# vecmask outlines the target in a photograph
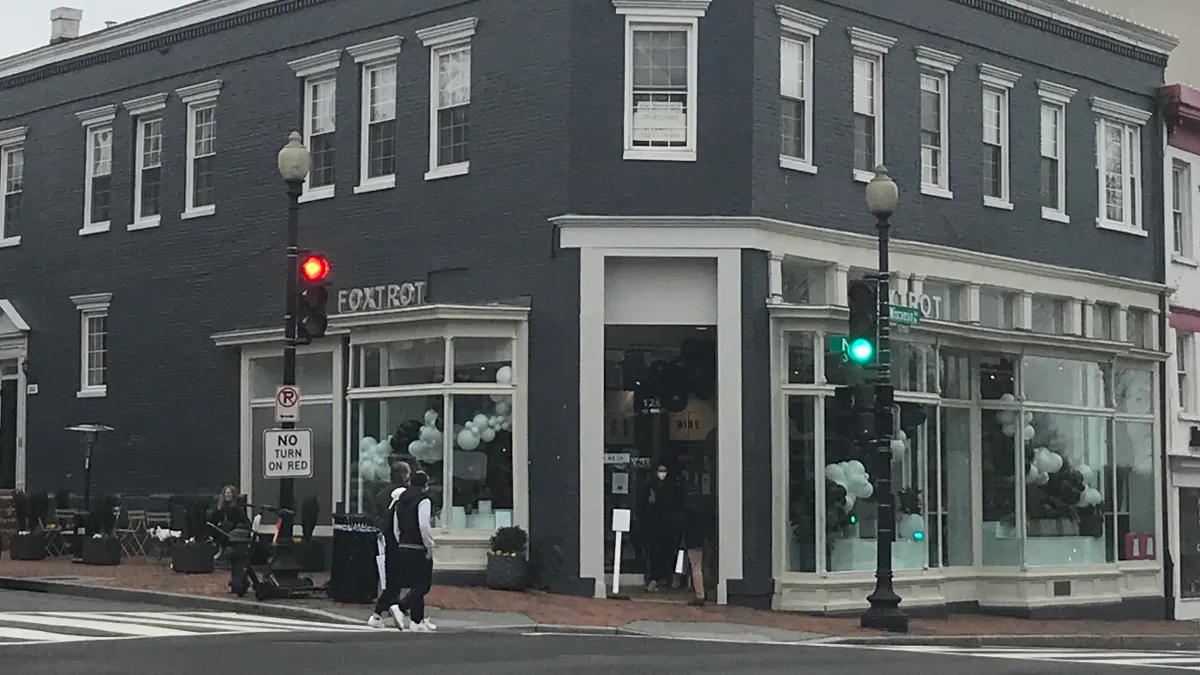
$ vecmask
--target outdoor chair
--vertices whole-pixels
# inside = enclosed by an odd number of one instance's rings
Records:
[[[59,556],[64,554],[76,530],[75,519],[76,513],[75,509],[54,509],[55,534],[47,537],[47,553],[53,556]]]
[[[150,539],[150,533],[159,528],[170,529],[172,519],[171,514],[167,511],[154,511],[148,510],[144,512],[144,519],[147,539]],[[150,542],[151,547],[157,550],[157,559],[162,560],[169,549],[169,543],[155,539],[151,539]]]
[[[146,555],[145,545],[150,536],[147,526],[147,512],[143,509],[124,509],[124,526],[116,529],[114,533],[118,536],[123,553],[128,557],[133,557],[137,555]]]

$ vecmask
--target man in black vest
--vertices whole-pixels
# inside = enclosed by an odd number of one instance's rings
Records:
[[[393,508],[395,514],[397,549],[401,572],[408,583],[409,593],[392,609],[394,615],[397,609],[410,621],[409,630],[413,632],[430,632],[436,628],[425,616],[424,598],[431,588],[432,580],[434,541],[431,528],[432,504],[426,493],[428,475],[421,470],[412,475],[409,488],[405,490]]]
[[[391,475],[392,483],[377,495],[374,504],[374,518],[380,530],[379,541],[379,554],[383,559],[383,564],[379,566],[381,575],[381,591],[372,614],[368,620],[368,625],[374,628],[383,628],[381,615],[384,610],[391,608],[393,619],[398,629],[403,629],[403,616],[394,608],[401,591],[406,585],[405,575],[401,567],[398,553],[394,513],[394,507],[406,489],[411,469],[406,462],[398,462],[393,465]]]

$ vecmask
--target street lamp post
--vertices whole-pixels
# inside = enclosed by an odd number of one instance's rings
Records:
[[[890,346],[889,221],[898,202],[898,188],[884,165],[875,167],[875,175],[866,188],[867,209],[877,218],[878,244],[877,329],[877,357],[875,394],[876,492],[878,508],[876,581],[875,589],[868,597],[870,606],[860,619],[863,627],[898,632],[908,632],[908,615],[899,607],[901,599],[893,588],[892,547],[895,537],[895,506],[892,488],[892,467],[891,444],[894,431],[893,405],[894,393],[890,376]]]
[[[288,207],[286,253],[286,280],[283,363],[282,385],[296,385],[296,359],[298,272],[298,206],[304,183],[311,168],[311,155],[304,145],[300,134],[294,130],[289,136],[287,145],[278,152],[277,164],[280,175],[287,187]],[[294,478],[283,478],[280,485],[279,504],[280,526],[271,563],[271,572],[276,584],[282,587],[302,585],[298,574],[301,568],[295,559],[293,551],[294,495]],[[282,422],[280,428],[295,429],[294,422]]]

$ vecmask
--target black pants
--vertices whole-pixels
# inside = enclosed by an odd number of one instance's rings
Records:
[[[379,596],[374,609],[375,614],[382,615],[392,605],[398,604],[400,595],[403,589],[408,587],[399,549],[389,546],[385,551],[385,569],[386,575],[385,586]]]
[[[676,553],[678,548],[678,538],[673,536],[668,528],[663,527],[650,530],[647,534],[646,550],[647,554],[647,572],[648,580],[660,583],[669,582],[672,578]]]
[[[425,549],[411,549],[403,548],[398,550],[398,558],[404,574],[409,582],[410,592],[398,603],[402,612],[409,615],[410,619],[417,624],[425,619],[425,595],[430,591],[432,582],[433,560],[426,557]]]

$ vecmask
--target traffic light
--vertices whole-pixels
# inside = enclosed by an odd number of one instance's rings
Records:
[[[850,363],[862,366],[870,364],[874,361],[876,354],[878,298],[876,284],[863,280],[858,280],[851,283],[848,288],[849,323],[846,352],[847,359]]]
[[[329,296],[326,285],[330,267],[328,261],[322,256],[306,251],[300,251],[297,273],[299,277],[296,322],[296,340],[298,344],[310,344],[312,339],[321,337],[325,334],[328,322],[326,306]]]

